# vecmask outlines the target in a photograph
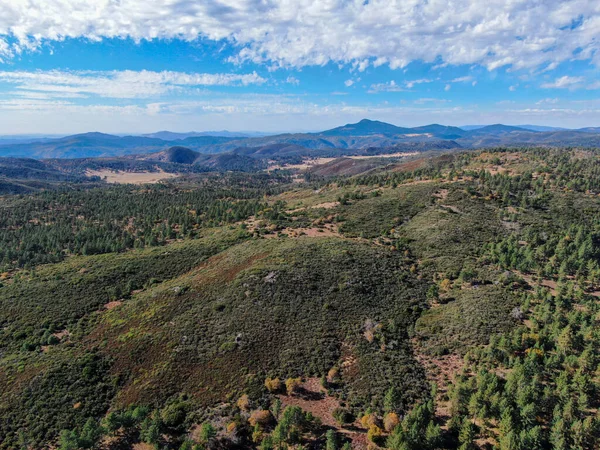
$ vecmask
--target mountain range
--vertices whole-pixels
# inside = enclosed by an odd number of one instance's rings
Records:
[[[420,151],[453,148],[474,148],[502,146],[529,146],[534,145],[549,146],[600,147],[600,127],[592,127],[575,130],[558,129],[536,126],[523,127],[498,124],[483,126],[465,126],[464,128],[434,124],[418,127],[401,127],[383,122],[364,119],[358,122],[314,133],[294,133],[260,136],[227,132],[195,133],[174,133],[165,131],[139,136],[119,136],[95,132],[56,138],[47,138],[22,141],[0,140],[0,157],[61,158],[111,157],[160,152],[174,146],[183,147],[201,153],[213,154],[263,148],[273,149],[272,145],[294,148],[297,154],[298,147],[308,150],[362,150],[370,148],[397,148],[399,152],[410,148]]]

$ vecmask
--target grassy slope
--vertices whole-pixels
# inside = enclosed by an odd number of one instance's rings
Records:
[[[424,392],[423,374],[412,359],[406,331],[420,313],[425,285],[412,276],[395,252],[338,238],[322,239],[301,238],[297,240],[257,240],[242,244],[214,257],[205,265],[180,278],[139,296],[122,308],[107,313],[94,338],[107,342],[102,351],[116,359],[114,370],[122,374],[131,373],[119,397],[120,402],[143,402],[151,398],[158,401],[181,391],[191,394],[201,405],[226,400],[228,394],[241,390],[255,377],[260,384],[266,375],[285,377],[292,376],[321,375],[350,356],[356,357],[358,361],[342,372],[349,401],[378,405],[390,383],[401,385],[406,407]],[[379,341],[370,343],[362,336],[366,319],[386,325],[381,332],[390,343],[384,352]]]
[[[53,439],[60,430],[82,424],[88,416],[97,417],[104,414],[118,388],[118,379],[110,375],[110,359],[99,353],[97,348],[82,341],[99,316],[102,306],[119,295],[127,295],[131,289],[138,289],[172,278],[188,271],[210,256],[230,246],[239,240],[238,230],[210,232],[204,239],[171,245],[167,247],[132,251],[127,253],[71,258],[62,263],[40,267],[34,273],[24,273],[0,287],[0,310],[2,351],[0,362],[0,413],[3,418],[0,425],[0,434],[8,446],[19,428],[27,428],[32,439],[39,444]],[[49,336],[65,329],[71,334],[60,343],[48,347],[46,352],[40,352],[40,346],[46,344]]]

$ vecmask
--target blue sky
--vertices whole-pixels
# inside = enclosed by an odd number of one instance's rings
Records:
[[[7,3],[0,21],[0,134],[102,132],[137,133],[156,131],[257,130],[268,132],[318,130],[369,117],[405,126],[439,123],[454,125],[498,123],[550,125],[568,127],[600,126],[600,5],[598,1],[576,0],[455,1],[452,8],[442,0],[205,0],[201,2],[189,0],[36,0]]]

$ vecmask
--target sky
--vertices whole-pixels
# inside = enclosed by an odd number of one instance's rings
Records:
[[[62,134],[96,131],[115,133],[141,133],[165,130],[184,132],[218,130],[279,132],[320,130],[367,118],[409,127],[433,123],[457,125],[502,123],[547,125],[570,128],[600,125],[600,1],[596,0],[117,0],[0,0],[0,134]]]

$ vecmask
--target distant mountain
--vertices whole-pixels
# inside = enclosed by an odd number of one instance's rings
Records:
[[[182,140],[170,141],[155,138],[140,136],[119,136],[95,132],[79,134],[57,139],[44,140],[39,142],[17,143],[0,145],[0,157],[56,158],[76,158],[121,156],[133,154],[142,154],[160,151],[176,145],[182,145],[197,150],[210,145],[222,144],[235,139],[225,137],[207,136],[188,137]]]
[[[168,141],[170,142],[174,142],[180,145],[192,148],[198,150],[208,146],[223,144],[236,141],[242,140],[246,138],[238,138],[218,136],[191,136],[193,137],[188,137],[179,141]]]
[[[182,147],[198,154],[237,153],[259,158],[258,152],[277,155],[288,154],[328,154],[338,156],[354,154],[358,150],[372,148],[395,148],[399,151],[421,151],[460,148],[477,148],[489,146],[518,145],[578,146],[587,147],[598,146],[600,128],[586,128],[579,130],[545,130],[550,127],[532,126],[511,126],[500,124],[482,126],[470,125],[463,128],[434,124],[411,128],[402,127],[379,121],[364,119],[358,122],[316,133],[292,133],[268,136],[250,137],[236,136],[226,131],[231,136],[215,136],[204,133],[175,133],[164,131],[144,136],[119,136],[101,133],[86,133],[54,139],[44,139],[39,141],[0,143],[0,157],[62,158],[118,157],[130,155],[141,155],[163,152],[173,147]],[[165,160],[182,158],[186,162],[195,155],[174,153],[163,153]],[[252,149],[247,152],[240,149]]]
[[[0,145],[0,156],[13,156],[39,158],[69,158],[110,156],[140,153],[152,149],[165,147],[165,141],[157,139],[135,136],[118,136],[102,133],[92,132],[37,142]]]
[[[499,136],[511,133],[520,132],[531,132],[531,130],[514,126],[510,126],[501,124],[492,124],[494,125],[489,125],[469,131],[467,135],[470,136],[479,136],[486,135]]]
[[[600,134],[575,130],[571,130],[548,132],[538,132],[527,130],[521,132],[512,132],[501,134],[489,134],[469,135],[456,141],[464,147],[476,148],[504,146],[545,146],[562,147],[566,146],[571,147],[600,147]]]
[[[12,136],[8,135],[6,136],[0,136],[0,145],[17,144],[23,144],[37,142],[45,142],[49,140],[56,139],[63,137],[62,135],[47,136],[43,135],[14,135]]]
[[[524,125],[517,125],[517,127],[522,128],[529,130],[542,132],[563,131],[568,130],[567,128],[553,127],[549,126],[531,125],[528,124]]]
[[[436,124],[412,128],[411,131],[413,133],[422,133],[431,134],[437,138],[450,139],[456,139],[465,135],[466,131],[460,128],[451,126],[447,126]]]
[[[411,129],[409,128],[398,127],[388,123],[364,119],[359,122],[354,124],[347,124],[343,126],[324,131],[316,134],[327,136],[362,136],[379,134],[380,135],[393,136],[395,135],[411,133]]]
[[[565,128],[561,128],[557,127],[534,125],[527,124],[523,125],[516,125],[512,128],[518,128],[523,129],[529,131],[538,131],[542,132],[557,131],[568,130]],[[458,127],[463,130],[468,131],[479,130],[490,125],[465,125]]]
[[[245,138],[253,136],[250,134],[235,132],[230,132],[226,130],[221,131],[199,132],[176,133],[178,132],[163,131],[147,134],[141,135],[144,137],[156,138],[168,141],[172,141],[181,140],[192,137],[197,137],[208,136],[217,137],[240,138]]]
[[[174,146],[164,151],[150,155],[148,159],[164,162],[174,163],[179,164],[193,164],[199,156],[200,154],[188,148],[180,146]]]

